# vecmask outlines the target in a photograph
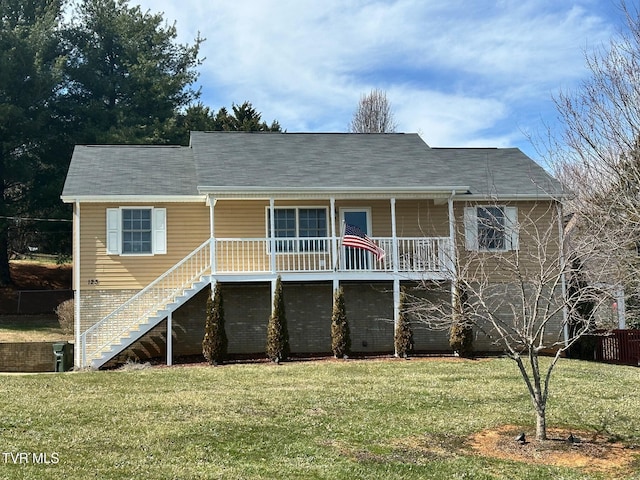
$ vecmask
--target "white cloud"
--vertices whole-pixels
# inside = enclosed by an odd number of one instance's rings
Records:
[[[426,141],[433,145],[492,145],[523,141],[521,132],[534,117],[550,115],[551,95],[561,86],[574,84],[584,73],[583,49],[606,42],[615,30],[599,2],[587,0],[568,2],[542,1],[386,0],[299,0],[224,1],[200,0],[141,0],[142,8],[163,12],[169,24],[176,20],[181,42],[190,44],[198,31],[207,39],[201,49],[206,61],[201,68],[202,100],[214,109],[249,99],[267,121],[277,118],[288,131],[345,131],[361,94],[374,87],[385,89],[394,107],[401,131],[421,131]]]

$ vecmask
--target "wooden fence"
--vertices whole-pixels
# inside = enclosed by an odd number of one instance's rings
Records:
[[[601,362],[636,366],[640,366],[640,330],[613,330],[597,336],[597,340],[595,352],[595,360]]]

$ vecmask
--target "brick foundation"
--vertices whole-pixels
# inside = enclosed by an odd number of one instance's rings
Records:
[[[56,359],[53,352],[53,342],[19,342],[15,343],[0,343],[0,371],[5,372],[20,372],[24,373],[47,372],[55,372],[55,367]]]

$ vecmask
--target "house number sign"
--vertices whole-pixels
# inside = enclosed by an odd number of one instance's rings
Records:
[[[96,286],[99,285],[99,280],[97,279],[88,279],[88,285],[92,286]]]

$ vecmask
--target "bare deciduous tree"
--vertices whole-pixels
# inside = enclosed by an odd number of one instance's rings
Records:
[[[627,302],[640,304],[637,281],[632,281],[640,275],[638,248],[640,241],[640,81],[640,13],[637,7],[629,8],[622,1],[622,11],[625,16],[627,29],[610,41],[609,45],[586,55],[586,63],[591,76],[575,91],[562,93],[554,100],[564,128],[559,135],[552,134],[546,145],[546,157],[555,168],[557,177],[573,191],[575,197],[566,205],[575,218],[576,234],[583,238],[583,243],[591,242],[599,247],[600,255],[584,267],[590,272],[595,262],[600,270],[606,263],[609,267],[607,283],[626,287]]]
[[[416,320],[431,329],[446,330],[461,325],[481,334],[478,338],[487,338],[485,348],[491,343],[504,351],[516,364],[529,393],[536,414],[536,438],[546,440],[546,410],[552,373],[563,353],[582,337],[590,331],[594,323],[590,313],[587,319],[580,315],[584,311],[594,312],[579,307],[587,302],[595,307],[605,298],[599,284],[582,282],[579,288],[566,288],[567,278],[577,274],[576,267],[580,263],[563,257],[564,233],[562,211],[559,202],[536,203],[531,209],[519,208],[517,224],[496,229],[500,219],[487,219],[494,230],[488,234],[493,245],[475,250],[469,250],[459,240],[451,274],[453,289],[450,302],[433,301],[418,292],[409,298],[409,312]],[[511,250],[502,249],[509,229],[517,229],[518,241]],[[579,261],[587,261],[594,250],[581,245]],[[423,282],[423,287],[429,289],[435,286],[429,282]],[[479,231],[484,227],[478,223]]]
[[[359,102],[358,107],[354,114],[349,127],[350,133],[392,133],[396,131],[397,125],[396,125],[390,103],[387,98],[386,93],[382,90],[374,89],[368,94],[362,95]]]

